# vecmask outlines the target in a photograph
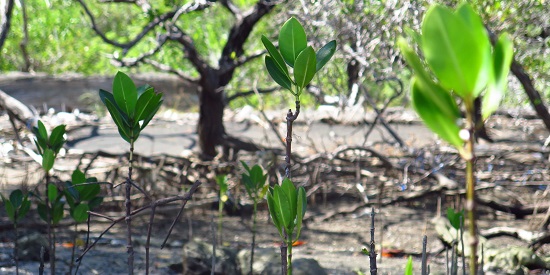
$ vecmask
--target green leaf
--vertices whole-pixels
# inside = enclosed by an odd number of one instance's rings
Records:
[[[478,30],[470,30],[471,24],[465,21],[461,16],[454,13],[446,7],[439,5],[434,5],[427,12],[422,24],[422,46],[426,61],[445,89],[452,90],[464,99],[472,98],[484,88],[487,82],[487,76],[486,71],[488,64],[488,53],[489,49],[479,41]]]
[[[247,172],[250,173],[250,169],[248,165],[243,161],[241,161],[241,163]]]
[[[75,170],[74,170],[71,177],[72,183],[73,185],[78,184],[84,183],[86,182],[86,178],[84,173],[78,169],[77,169]]]
[[[57,154],[62,147],[65,141],[63,137],[66,131],[65,129],[66,125],[59,125],[53,129],[49,139],[49,143],[53,151]]]
[[[305,31],[299,21],[293,17],[284,23],[284,24],[281,28],[279,35],[279,48],[283,58],[291,67],[294,67],[295,61],[298,56],[307,46],[307,40]]]
[[[41,120],[38,120],[38,136],[44,140],[47,140],[48,136],[47,131],[44,125]]]
[[[402,54],[409,66],[411,66],[415,73],[415,77],[417,78],[418,84],[422,88],[421,91],[434,102],[445,115],[451,117],[460,117],[461,114],[456,103],[448,91],[445,90],[433,81],[432,78],[424,68],[424,66],[418,56],[407,43],[404,38],[400,37],[397,43],[400,48]]]
[[[163,102],[162,98],[163,94],[159,93],[160,94],[155,94],[155,95],[152,100],[152,104],[148,104],[144,111],[144,114],[143,121],[140,128],[142,130],[146,127],[158,111]]]
[[[42,122],[39,119],[38,123],[38,127],[33,127],[33,131],[36,137],[35,141],[38,151],[42,156],[43,152],[48,146],[47,138],[48,138],[46,129]]]
[[[89,201],[96,197],[100,192],[100,188],[99,184],[87,184],[85,185],[77,186],[77,189],[79,189],[80,199],[82,201]]]
[[[42,156],[42,166],[45,171],[47,171],[52,170],[55,159],[54,152],[50,149],[45,149]]]
[[[39,203],[37,207],[37,211],[42,220],[45,220],[43,221],[48,222],[48,218],[47,209],[46,205],[43,203]]]
[[[281,188],[289,200],[291,222],[294,222],[295,218],[297,214],[297,192],[293,182],[289,179],[285,178],[281,184]]]
[[[265,183],[266,178],[263,173],[263,169],[258,165],[254,165],[251,169],[250,174],[251,182],[252,180],[254,190],[256,190]]]
[[[316,65],[316,72],[317,72],[331,59],[334,54],[336,50],[337,45],[335,40],[332,40],[324,46],[317,52],[316,57],[317,62]]]
[[[411,81],[412,95],[412,104],[415,109],[424,122],[431,130],[437,134],[444,140],[458,148],[462,146],[463,142],[459,136],[460,127],[456,124],[460,117],[456,116],[449,116],[441,109],[446,107],[436,105],[432,98],[426,96],[426,92],[421,91],[422,88],[419,83],[420,83],[415,76]]]
[[[20,220],[25,217],[25,216],[28,212],[30,210],[30,206],[31,204],[27,197],[25,197],[22,203],[17,215],[15,223],[16,222],[18,222]]]
[[[14,208],[12,202],[8,200],[4,200],[4,202],[5,208],[9,218],[12,222],[15,222],[16,220],[15,213],[16,215],[16,209]]]
[[[447,217],[451,225],[452,226],[456,229],[458,230],[460,229],[461,221],[463,221],[464,217],[464,211],[456,212],[452,208],[448,207],[450,208],[447,208]]]
[[[281,186],[274,186],[273,192],[273,196],[275,204],[275,210],[277,213],[277,215],[280,219],[281,225],[288,231],[292,224],[293,220],[295,216],[292,215],[292,210],[290,198],[287,195]]]
[[[296,84],[298,87],[302,88],[306,87],[313,78],[316,72],[317,61],[315,52],[311,46],[309,46],[300,53],[296,59],[294,71],[294,76]]]
[[[159,103],[154,99],[156,99],[154,90],[153,88],[149,88],[140,95],[137,101],[136,106],[135,119],[133,127],[139,127],[139,121],[143,120],[148,114],[145,111],[149,105],[152,105],[157,106],[155,105]]]
[[[287,69],[286,64],[281,54],[268,38],[263,35],[261,39],[264,46],[267,50],[269,54],[273,59],[274,63],[279,67],[280,71],[284,74],[289,78],[288,67]]]
[[[98,206],[102,203],[104,198],[99,196],[94,198],[88,202],[89,208],[91,210]]]
[[[121,132],[121,137],[130,143],[130,138],[132,137],[131,133],[131,129],[129,127],[124,121],[121,114],[118,111],[114,104],[108,100],[104,102],[106,103],[105,104],[119,131],[120,134]]]
[[[507,78],[513,57],[513,43],[507,34],[503,34],[499,38],[495,46],[493,53],[493,73],[491,76],[488,88],[482,99],[482,118],[485,120],[498,108],[501,101],[504,96],[507,86],[508,80]]]
[[[48,200],[51,202],[55,202],[57,198],[58,194],[58,192],[57,188],[54,184],[50,183],[48,185],[47,192],[48,196]]]
[[[266,56],[265,59],[265,64],[269,74],[273,80],[277,83],[282,87],[289,90],[292,90],[291,81],[291,80],[288,75],[283,72],[279,67],[271,56]]]
[[[409,256],[405,269],[405,273],[403,274],[408,275],[413,275],[413,265],[412,256]]]
[[[282,226],[277,208],[275,200],[273,195],[274,191],[272,188],[267,194],[267,199],[269,212],[272,220],[280,235],[282,239],[284,239],[283,237]]]
[[[140,86],[137,88],[138,98],[139,100],[139,98],[142,94],[148,90],[153,89],[154,91],[154,88],[147,84]]]
[[[125,74],[119,71],[115,76],[113,83],[113,94],[116,104],[129,116],[127,117],[133,118],[136,104],[138,98],[137,91],[136,87],[133,81]]]
[[[20,207],[23,200],[23,192],[19,189],[15,189],[17,190],[13,190],[10,195],[10,200],[14,208],[16,208],[16,209]]]
[[[302,186],[298,189],[297,196],[297,208],[296,225],[296,229],[297,231],[295,241],[299,238],[301,231],[303,218],[305,214],[307,205],[307,199],[305,190]]]
[[[52,224],[58,224],[61,219],[63,218],[64,214],[63,203],[58,201],[58,202],[55,203],[52,208]]]
[[[89,208],[87,204],[80,204],[76,206],[71,213],[71,215],[76,222],[79,223],[86,221],[88,218],[88,214]]]

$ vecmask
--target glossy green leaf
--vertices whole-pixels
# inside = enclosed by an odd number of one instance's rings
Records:
[[[42,121],[38,120],[38,129],[37,127],[38,132],[37,132],[39,137],[45,140],[47,140],[48,136],[47,131]]]
[[[414,77],[411,82],[412,94],[412,104],[415,109],[424,122],[431,130],[437,134],[444,140],[457,147],[458,148],[462,146],[463,142],[459,136],[460,129],[457,124],[459,117],[449,116],[429,97],[423,92],[421,90],[420,82]]]
[[[401,52],[407,63],[414,70],[417,81],[421,91],[434,102],[445,115],[451,117],[460,117],[461,113],[456,103],[448,91],[445,90],[433,81],[429,73],[424,69],[424,65],[417,55],[407,43],[404,38],[400,37],[397,43],[400,48]]]
[[[71,215],[74,220],[78,223],[80,223],[86,221],[88,218],[88,214],[89,208],[87,204],[79,204],[71,211]]]
[[[294,67],[296,59],[301,52],[307,47],[307,40],[305,31],[299,21],[293,17],[284,23],[284,24],[281,28],[279,35],[279,48],[282,56],[286,62],[288,64],[292,67]]]
[[[292,213],[291,201],[281,186],[275,186],[273,190],[273,196],[275,204],[275,210],[277,211],[277,215],[280,219],[281,225],[288,231],[292,224],[294,217]]]
[[[154,89],[154,88],[147,84],[140,86],[137,88],[138,99],[139,101],[139,97],[145,92],[151,89],[155,90]],[[137,105],[136,106],[137,108]]]
[[[79,190],[80,200],[83,201],[89,201],[96,197],[100,192],[100,185],[98,184],[93,184],[89,183],[89,184],[78,186]]]
[[[273,189],[271,189],[271,190],[267,192],[267,197],[268,207],[271,218],[281,237],[282,238],[283,238],[282,225],[280,219],[275,201],[273,194]]]
[[[43,203],[39,203],[37,207],[37,211],[39,215],[43,221],[48,222],[48,214],[46,205]]]
[[[287,69],[286,64],[281,54],[268,38],[263,35],[261,39],[264,46],[267,50],[269,54],[273,59],[274,63],[279,67],[280,71],[284,74],[289,78],[288,67]]]
[[[143,130],[149,123],[156,114],[160,108],[163,102],[162,98],[164,94],[160,93],[156,93],[151,100],[150,104],[147,104],[147,106],[144,111],[142,117],[140,117],[141,123],[140,130]]]
[[[140,95],[136,104],[135,119],[133,127],[139,127],[139,121],[143,120],[147,115],[146,110],[149,105],[155,105],[159,103],[155,100],[155,93],[153,88],[150,88],[145,91]]]
[[[493,73],[490,80],[488,88],[482,99],[482,115],[483,119],[486,119],[498,108],[501,101],[504,96],[507,86],[508,80],[508,75],[513,57],[513,43],[507,34],[503,34],[499,38],[494,48],[493,55]]]
[[[55,202],[58,196],[58,190],[56,186],[54,184],[50,183],[49,183],[47,187],[47,196],[49,201],[51,202]]]
[[[316,54],[316,61],[317,59],[316,68],[316,72],[317,72],[331,59],[334,54],[335,53],[337,44],[335,40],[332,40],[321,48]]]
[[[461,16],[454,13],[446,7],[439,5],[434,5],[427,12],[422,24],[422,47],[426,61],[445,89],[452,90],[463,98],[471,98],[481,90],[486,85],[487,79],[487,75],[483,72],[488,64],[487,55],[488,48],[478,44],[477,31],[470,30],[470,25],[463,20]]]
[[[43,154],[44,149],[48,148],[47,132],[45,127],[41,121],[39,119],[38,123],[38,127],[33,127],[33,131],[36,137],[35,140],[36,145],[38,150],[41,155]]]
[[[294,76],[296,85],[301,88],[305,88],[310,82],[313,78],[316,72],[317,61],[315,52],[311,46],[309,46],[300,53],[296,59],[294,70]]]
[[[295,242],[299,237],[301,233],[302,224],[303,218],[305,214],[307,205],[307,199],[305,190],[303,187],[299,187],[301,188],[298,188],[297,197],[297,209],[296,222],[296,226],[297,234],[296,232]]]
[[[407,275],[411,275],[415,274],[413,272],[413,265],[412,256],[409,256],[408,261],[407,259],[407,263],[406,265],[404,274]]]
[[[22,202],[23,202],[23,196],[24,198],[23,192],[19,189],[15,189],[17,190],[13,190],[10,195],[10,201],[15,209],[20,207]]]
[[[45,171],[50,171],[53,167],[53,166],[55,159],[54,152],[50,149],[45,149],[42,156],[42,166]]]
[[[66,125],[59,125],[53,129],[49,139],[49,143],[51,147],[52,150],[57,154],[62,147],[65,141],[63,137],[66,131],[65,129]]]
[[[266,56],[265,59],[265,64],[269,74],[274,81],[282,87],[289,90],[292,90],[291,81],[291,80],[288,75],[283,72],[279,67],[271,56]]]
[[[117,110],[117,109],[113,103],[108,100],[104,102],[106,103],[105,104],[119,131],[119,134],[121,131],[121,135],[126,141],[130,143],[130,138],[132,137],[131,133],[131,129],[129,127],[124,121],[121,115]]]
[[[134,113],[138,95],[137,94],[137,89],[133,81],[125,74],[119,71],[115,76],[113,83],[113,94],[116,104],[130,117],[134,117]]]

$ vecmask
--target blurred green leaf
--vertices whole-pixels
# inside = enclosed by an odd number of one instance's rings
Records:
[[[59,125],[53,129],[49,139],[49,143],[51,147],[52,150],[57,154],[62,147],[65,141],[63,137],[66,131],[65,129],[66,125]]]
[[[49,182],[47,190],[48,200],[52,203],[56,201],[58,196],[58,190],[56,186],[54,184],[50,183]]]
[[[53,166],[55,159],[54,152],[50,149],[45,149],[42,156],[42,166],[43,168],[46,172],[51,170],[53,167]]]
[[[444,140],[458,148],[461,148],[463,142],[459,136],[460,129],[457,124],[457,122],[460,117],[449,117],[442,109],[447,107],[436,105],[432,98],[426,95],[427,93],[421,91],[422,88],[420,87],[419,82],[416,77],[414,77],[411,84],[412,92],[412,105],[427,126]]]
[[[14,208],[12,202],[8,200],[4,200],[4,202],[5,208],[9,218],[12,222],[15,222],[16,218],[15,220],[16,209]]]
[[[137,89],[133,81],[125,74],[119,71],[115,76],[113,83],[113,95],[117,105],[123,110],[128,117],[133,118],[136,104],[137,100]]]
[[[17,215],[16,222],[17,222],[23,218],[24,218],[26,214],[27,214],[30,209],[30,206],[31,204],[27,197],[25,197],[22,203]]]
[[[73,185],[77,184],[84,183],[86,182],[86,178],[84,173],[78,169],[77,169],[75,170],[74,170],[71,177],[72,183]]]
[[[513,57],[513,43],[507,34],[502,34],[499,38],[494,48],[493,55],[493,73],[491,76],[488,88],[482,99],[482,118],[486,119],[498,108],[507,88],[508,79],[508,75]]]
[[[447,207],[447,217],[451,225],[454,228],[458,230],[459,230],[461,225],[461,221],[463,221],[464,217],[464,211],[461,211],[457,212],[453,209],[449,207],[448,209]]]
[[[98,206],[102,203],[104,198],[99,196],[97,196],[88,202],[89,208],[91,210],[92,210]]]
[[[332,40],[321,48],[316,54],[316,62],[317,60],[316,67],[316,72],[317,72],[331,59],[334,54],[336,50],[337,45],[335,40]]]
[[[409,256],[407,262],[405,269],[405,273],[403,274],[408,275],[413,275],[413,265],[412,256]]]
[[[279,47],[281,54],[288,65],[289,64],[293,68],[295,64],[295,61],[298,56],[307,46],[307,40],[305,31],[299,21],[293,17],[284,23],[284,24],[281,28],[279,35]]]
[[[79,204],[72,210],[71,215],[76,222],[79,223],[86,221],[88,218],[89,213],[88,215],[89,208],[87,204]]]
[[[282,231],[283,227],[277,204],[276,205],[275,199],[273,195],[274,193],[274,189],[271,189],[271,190],[267,192],[267,197],[268,207],[271,218],[281,237],[282,239],[283,237],[283,233]]]
[[[316,56],[315,52],[311,46],[309,46],[301,52],[298,56],[296,60],[294,71],[294,75],[295,81],[297,86],[301,88],[305,88],[310,82],[313,78],[316,72],[316,67],[317,63]]]
[[[52,210],[52,224],[54,224],[54,225],[58,224],[61,219],[63,218],[64,214],[63,203],[59,201],[58,201],[53,205]]]
[[[296,231],[297,229],[296,237],[294,241],[298,240],[299,237],[301,232],[303,218],[305,214],[307,205],[307,199],[305,190],[302,186],[298,189],[297,196],[297,205],[296,226]]]
[[[16,209],[20,207],[22,202],[23,202],[23,196],[24,198],[23,192],[19,189],[15,189],[17,190],[13,190],[10,195],[10,200],[14,208],[16,208]]]

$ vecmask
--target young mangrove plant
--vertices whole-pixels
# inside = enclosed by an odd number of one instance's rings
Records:
[[[218,230],[217,228],[218,236],[218,244],[223,245],[222,233],[223,219],[223,211],[225,204],[228,200],[228,190],[227,175],[223,174],[216,176],[216,182],[219,188],[219,192],[218,215]]]
[[[131,227],[132,214],[131,191],[133,187],[139,190],[144,194],[140,187],[136,185],[132,179],[134,145],[141,132],[149,123],[159,109],[162,103],[162,93],[156,93],[154,89],[147,85],[137,88],[132,80],[124,73],[118,72],[115,77],[113,83],[113,94],[104,90],[100,90],[99,95],[102,101],[105,105],[117,127],[120,135],[130,146],[128,175],[125,182],[125,194],[126,198],[125,203],[127,231],[127,246],[129,274],[133,273],[134,252],[132,242],[132,225]]]
[[[260,201],[264,198],[268,190],[267,177],[268,177],[267,173],[264,174],[263,170],[260,165],[255,165],[251,168],[244,162],[240,161],[245,169],[245,173],[241,174],[242,181],[245,187],[247,193],[249,197],[253,203],[253,214],[252,237],[251,251],[250,266],[250,273],[253,274],[254,251],[255,249],[256,225],[257,223],[257,206]]]
[[[306,195],[303,187],[296,188],[291,180],[291,162],[292,124],[298,117],[300,110],[300,96],[318,71],[330,60],[336,49],[336,44],[334,40],[328,43],[317,52],[312,47],[307,45],[306,33],[299,21],[291,17],[281,28],[278,36],[279,50],[267,37],[262,36],[262,42],[268,53],[265,58],[265,64],[268,72],[274,81],[293,95],[295,99],[296,109],[294,114],[290,108],[287,114],[286,158],[285,178],[282,183],[271,188],[267,194],[267,198],[270,215],[282,239],[281,250],[281,256],[282,274],[292,274],[292,243],[299,238],[302,225],[302,220],[306,210]],[[292,77],[287,64],[292,69]]]
[[[44,124],[39,120],[36,127],[32,128],[35,136],[35,144],[39,154],[42,158],[41,165],[45,173],[46,193],[46,198],[42,199],[40,195],[36,196],[39,200],[37,209],[40,216],[47,224],[48,240],[49,245],[48,250],[50,257],[50,272],[55,275],[55,233],[53,226],[59,222],[63,217],[64,212],[63,207],[64,203],[61,199],[62,195],[58,194],[57,186],[51,182],[50,170],[54,167],[55,160],[65,142],[65,125],[60,125],[54,128],[49,136]]]
[[[453,10],[438,4],[431,6],[426,13],[421,26],[421,33],[413,33],[412,37],[418,49],[418,53],[411,48],[403,37],[399,39],[398,44],[405,59],[414,72],[411,82],[412,105],[426,125],[441,138],[456,147],[461,157],[466,163],[466,204],[468,231],[472,237],[470,263],[470,274],[477,274],[477,247],[478,241],[476,223],[475,184],[474,170],[475,164],[474,137],[476,125],[474,99],[482,97],[481,111],[483,120],[487,119],[498,107],[507,86],[507,78],[513,54],[512,40],[505,34],[500,36],[493,47],[481,19],[467,3],[463,3]],[[464,106],[465,119],[463,119],[457,101]]]
[[[19,236],[18,231],[18,223],[21,219],[25,217],[30,208],[30,202],[28,199],[28,194],[24,194],[21,190],[18,189],[11,192],[8,199],[1,194],[0,195],[2,198],[9,220],[13,223],[14,227],[15,234],[14,249],[14,257],[16,269],[16,274],[19,274],[18,249],[18,240]]]

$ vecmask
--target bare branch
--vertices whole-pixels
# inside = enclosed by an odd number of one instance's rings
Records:
[[[0,52],[2,48],[10,28],[11,24],[11,18],[14,4],[14,0],[8,0],[6,7],[5,13],[2,17],[2,21],[0,23]]]
[[[173,17],[176,12],[176,10],[171,11],[157,17],[147,24],[138,35],[127,43],[122,43],[108,38],[98,27],[96,23],[93,15],[87,6],[82,0],[78,0],[78,1],[84,9],[85,12],[91,20],[92,28],[102,39],[105,42],[116,47],[122,48],[125,53],[139,42],[152,30],[157,26]]]
[[[209,66],[201,57],[191,37],[184,32],[178,27],[176,25],[172,25],[169,30],[168,39],[175,41],[181,44],[184,48],[185,52],[185,56],[191,63],[199,73],[199,74],[204,75],[209,68]]]
[[[183,80],[193,83],[197,83],[199,81],[196,79],[194,79],[185,74],[186,73],[182,71],[165,64],[163,64],[157,61],[149,59],[145,59],[144,58],[143,63],[148,64],[154,67],[159,70],[177,75],[177,76]]]
[[[120,66],[132,67],[144,62],[144,60],[154,55],[159,52],[167,40],[167,36],[165,35],[160,35],[157,41],[158,43],[156,47],[140,56],[133,58],[127,58],[121,59],[117,58],[112,61],[116,63],[115,65]]]
[[[242,16],[241,13],[240,9],[236,6],[234,5],[233,1],[229,0],[224,0],[220,1],[223,6],[239,20],[240,20]]]
[[[175,14],[172,19],[173,24],[174,23],[178,20],[181,15],[196,11],[200,11],[205,9],[209,7],[213,4],[214,1],[197,0],[191,3],[188,3],[180,7]]]
[[[100,3],[123,3],[134,4],[140,7],[143,11],[147,13],[147,12],[151,11],[151,7],[150,3],[145,0],[99,0]]]
[[[220,73],[220,74],[224,74],[241,66],[244,65],[249,62],[254,60],[259,57],[263,56],[267,51],[263,50],[262,51],[258,51],[249,56],[243,56],[235,60],[233,64],[226,66]]]
[[[274,88],[263,89],[259,89],[243,92],[239,92],[230,96],[226,98],[226,103],[228,103],[238,98],[250,96],[256,94],[266,94],[271,93],[280,89],[279,87],[272,87]]]

